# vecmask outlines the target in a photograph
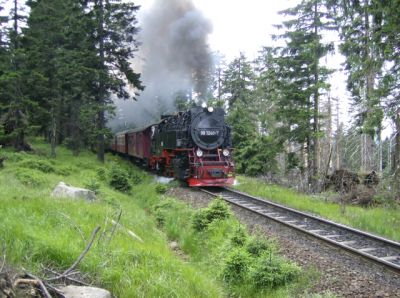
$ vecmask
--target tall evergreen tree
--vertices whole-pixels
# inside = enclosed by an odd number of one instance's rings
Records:
[[[328,17],[327,10],[321,0],[304,0],[294,8],[286,10],[281,13],[292,18],[281,25],[277,27],[286,30],[284,34],[275,37],[285,41],[287,46],[275,50],[275,74],[276,78],[275,85],[279,93],[277,93],[277,109],[276,113],[278,120],[282,122],[281,130],[281,136],[286,136],[289,140],[298,142],[300,144],[306,144],[309,173],[309,182],[316,186],[317,179],[319,171],[318,167],[319,139],[321,133],[319,126],[319,104],[321,93],[329,88],[327,81],[328,75],[332,72],[322,65],[319,61],[334,49],[332,44],[322,42],[321,31],[333,29],[332,24]]]
[[[85,1],[93,22],[93,42],[97,50],[97,63],[96,67],[98,76],[93,86],[93,92],[96,96],[97,104],[97,126],[98,160],[104,161],[106,125],[105,113],[112,105],[112,101],[110,96],[111,92],[115,93],[118,97],[126,99],[131,98],[136,99],[133,95],[139,90],[143,89],[140,79],[140,75],[133,70],[130,62],[138,46],[138,41],[134,38],[138,31],[136,13],[139,7],[132,3],[118,1],[98,0]],[[131,87],[131,92],[128,92],[128,83]]]
[[[393,121],[395,129],[395,148],[393,155],[392,171],[395,175],[394,181],[398,181],[396,187],[400,193],[400,106],[400,14],[398,13],[400,9],[400,0],[390,0],[385,1],[375,1],[376,9],[381,12],[381,19],[382,25],[376,34],[380,34],[380,40],[385,41],[380,44],[385,60],[390,67],[383,77],[382,82],[383,88],[386,92],[382,94],[385,99],[384,104],[387,117]]]
[[[272,136],[260,131],[260,120],[265,114],[259,110],[265,107],[264,94],[258,87],[256,73],[252,63],[248,62],[242,53],[239,58],[234,59],[228,66],[224,72],[224,78],[221,85],[222,94],[221,99],[226,99],[229,106],[229,114],[227,119],[232,128],[232,138],[235,151],[236,168],[238,172],[244,173],[248,175],[261,175],[275,170],[276,166],[275,157],[278,151],[277,143],[273,140]]]
[[[30,73],[27,83],[29,90],[30,97],[34,99],[40,109],[35,113],[34,121],[41,123],[42,129],[49,137],[51,144],[51,155],[55,157],[57,140],[65,134],[61,123],[65,122],[65,106],[72,101],[72,97],[82,93],[83,86],[86,81],[84,77],[86,73],[82,71],[82,59],[87,58],[90,62],[90,57],[84,56],[87,50],[81,45],[85,45],[85,35],[80,34],[78,40],[73,31],[83,16],[82,9],[76,1],[68,0],[33,0],[28,2],[31,12],[28,21],[29,28],[25,31],[24,46],[30,58],[28,66]],[[82,26],[81,30],[86,27]]]
[[[25,58],[24,50],[21,46],[21,28],[25,18],[23,11],[23,6],[19,4],[17,0],[13,0],[9,21],[13,22],[11,27],[7,29],[7,33],[3,39],[4,29],[1,37],[3,43],[2,58],[2,71],[0,79],[0,93],[2,114],[0,118],[0,122],[3,128],[4,133],[2,143],[12,143],[16,150],[21,150],[30,149],[25,140],[26,131],[28,127],[28,106],[30,103],[29,99],[25,97],[22,84],[23,78]]]
[[[251,65],[247,60],[244,54],[242,52],[239,57],[234,59],[228,66],[224,72],[223,77],[222,88],[223,98],[228,101],[228,106],[231,107],[238,101],[247,104],[251,103],[251,97],[254,90],[255,79],[254,72]]]
[[[9,66],[8,59],[9,61],[9,53],[7,50],[5,37],[6,35],[5,25],[7,24],[8,19],[6,15],[4,15],[4,11],[3,4],[4,3],[0,2],[0,80],[3,76],[3,75],[8,68]],[[0,114],[1,116],[4,112],[5,106],[5,100],[4,95],[0,90]],[[4,126],[0,124],[0,144],[4,143],[5,135]],[[1,80],[0,83],[1,85]]]
[[[339,29],[339,33],[343,43],[340,48],[341,52],[346,56],[346,70],[348,73],[348,79],[347,86],[352,95],[354,105],[358,111],[357,118],[357,123],[360,128],[362,133],[361,144],[362,153],[361,170],[371,170],[374,166],[371,153],[373,148],[373,138],[377,137],[380,143],[380,135],[382,128],[383,113],[381,102],[383,90],[378,88],[382,74],[382,70],[384,63],[382,48],[380,46],[382,40],[379,32],[383,22],[382,11],[376,6],[379,1],[373,0],[343,0],[339,1],[332,1],[333,10]]]

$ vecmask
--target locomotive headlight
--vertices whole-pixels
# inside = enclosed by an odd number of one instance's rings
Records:
[[[223,149],[223,151],[222,152],[225,157],[228,157],[230,153],[228,149]]]
[[[207,108],[207,105],[204,101],[201,106],[203,108]]]
[[[199,147],[196,151],[196,155],[199,157],[202,157],[203,156],[203,152]]]
[[[214,109],[212,108],[214,107],[208,107],[208,112],[212,113]]]

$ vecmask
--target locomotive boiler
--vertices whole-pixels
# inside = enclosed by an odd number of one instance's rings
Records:
[[[232,154],[231,129],[225,122],[223,108],[204,107],[194,107],[186,111],[171,115],[166,115],[157,123],[141,129],[131,130],[115,134],[112,150],[139,159],[148,167],[155,170],[164,175],[187,181],[190,186],[221,186],[232,185],[234,181],[234,166]]]

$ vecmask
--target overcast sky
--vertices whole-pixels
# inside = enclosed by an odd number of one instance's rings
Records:
[[[218,51],[225,55],[228,62],[238,55],[241,51],[245,53],[247,57],[251,59],[255,58],[258,50],[264,45],[271,45],[270,35],[276,32],[272,25],[278,24],[282,21],[283,17],[278,15],[278,11],[285,9],[297,3],[297,0],[248,0],[244,1],[232,0],[193,0],[194,4],[201,10],[206,18],[210,19],[213,25],[213,31],[209,38],[209,42],[210,46],[213,51]],[[134,2],[142,6],[143,11],[152,6],[153,0],[139,0]]]

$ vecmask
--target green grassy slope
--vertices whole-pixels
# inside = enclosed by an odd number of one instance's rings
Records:
[[[184,297],[217,297],[224,296],[223,287],[213,278],[195,266],[180,259],[168,246],[168,240],[164,233],[157,229],[155,222],[139,204],[144,201],[157,201],[159,195],[155,193],[153,179],[116,157],[109,155],[105,165],[96,162],[93,154],[85,152],[78,157],[73,157],[69,151],[63,148],[58,148],[56,159],[48,159],[48,145],[38,143],[34,144],[35,154],[15,153],[2,149],[0,154],[7,156],[4,169],[0,169],[0,242],[6,246],[7,261],[18,268],[22,266],[32,272],[43,275],[42,266],[62,271],[69,267],[84,249],[93,229],[99,225],[103,236],[100,241],[96,240],[94,245],[79,266],[80,271],[89,274],[91,281],[110,290],[118,297],[157,297],[161,296]],[[88,202],[83,200],[55,199],[49,196],[52,190],[60,180],[77,187],[94,186],[99,189],[98,201]],[[133,186],[131,193],[126,194],[113,190],[108,186],[106,174],[111,168],[117,165],[131,172],[132,180],[143,182]],[[143,239],[143,243],[132,238],[122,229],[118,229],[111,240],[109,240],[112,229],[111,219],[116,219],[119,210],[123,210],[120,223]]]
[[[117,156],[107,155],[105,164],[98,163],[94,154],[85,151],[78,157],[72,156],[71,152],[62,147],[57,148],[57,159],[49,159],[49,146],[37,141],[33,144],[35,153],[16,153],[11,150],[0,149],[0,156],[6,156],[5,167],[0,169],[0,248],[5,244],[7,263],[18,269],[23,268],[41,277],[46,276],[45,267],[61,272],[69,268],[85,247],[92,232],[99,225],[101,229],[92,247],[78,267],[80,271],[88,276],[88,281],[109,290],[118,297],[309,297],[309,288],[318,278],[318,272],[311,270],[304,272],[297,266],[281,257],[274,242],[259,236],[250,236],[245,228],[226,207],[217,205],[217,209],[207,208],[197,211],[180,201],[164,195],[166,187],[155,182],[153,177]],[[78,187],[89,188],[98,191],[97,200],[90,202],[82,200],[51,198],[50,193],[60,181]],[[110,186],[110,181],[122,173],[132,187],[129,193],[117,191]],[[112,219],[116,220],[121,211],[120,224],[125,228],[119,228],[113,233]],[[142,242],[130,236],[126,229],[131,230],[141,238]],[[170,247],[170,241],[176,241],[178,249]],[[121,180],[115,184],[122,187]]]

